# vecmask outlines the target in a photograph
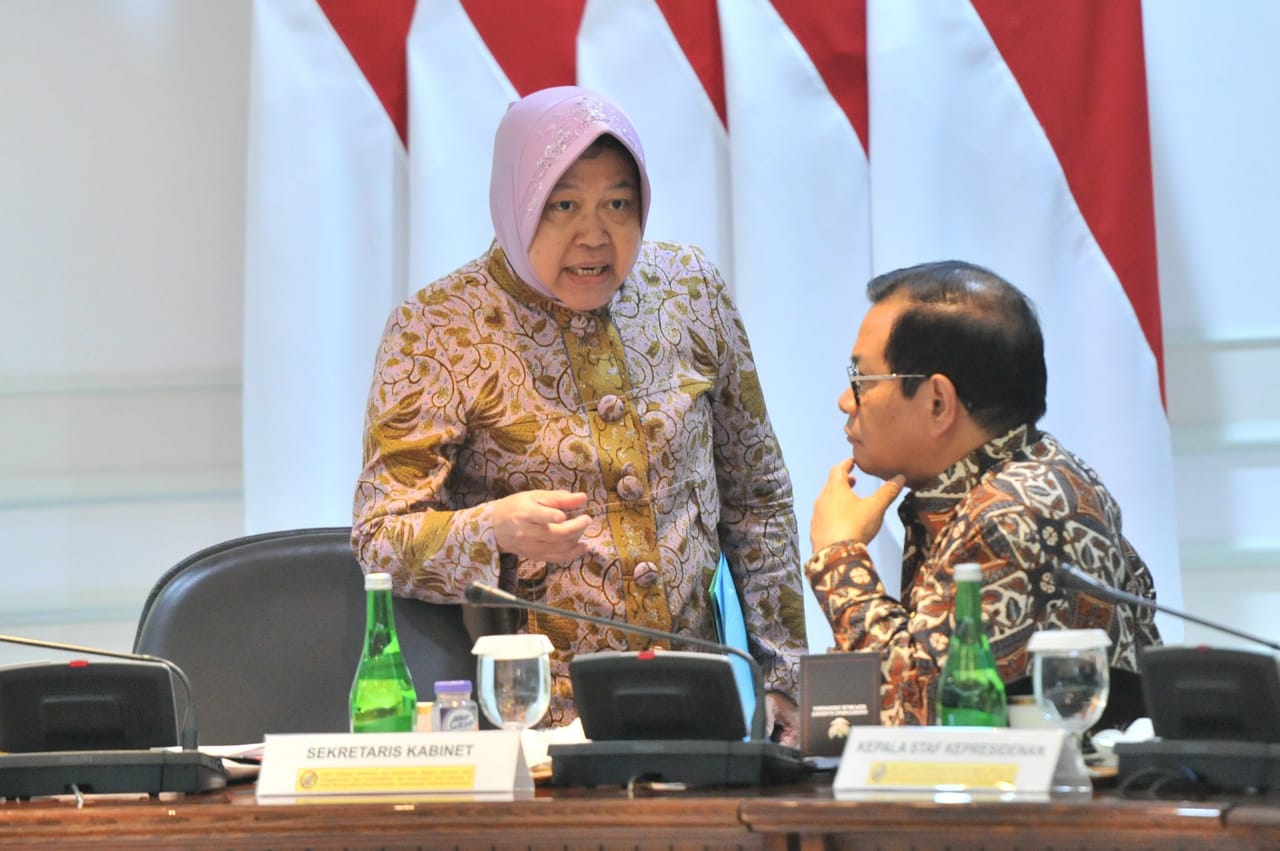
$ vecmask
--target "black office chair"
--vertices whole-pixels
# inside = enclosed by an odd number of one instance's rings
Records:
[[[349,527],[335,527],[274,532],[239,538],[207,548],[181,561],[157,581],[143,606],[133,651],[171,659],[191,680],[201,744],[237,744],[261,741],[265,733],[306,732],[343,732],[348,730],[348,695],[363,643],[366,612],[363,576],[351,550]],[[473,679],[475,667],[460,607],[397,598],[394,603],[397,632],[420,699],[431,700],[434,681],[444,679]]]

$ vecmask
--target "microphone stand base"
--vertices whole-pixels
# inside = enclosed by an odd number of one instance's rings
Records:
[[[1173,794],[1184,794],[1190,789],[1254,792],[1280,791],[1280,744],[1224,740],[1157,740],[1137,742],[1118,742],[1115,746],[1118,762],[1119,786],[1138,790],[1167,788]]]
[[[615,740],[568,744],[551,744],[549,749],[552,765],[552,786],[624,786],[636,779],[700,786],[771,785],[791,783],[810,770],[799,750],[774,743],[713,740]]]
[[[195,793],[226,788],[228,777],[220,758],[195,751],[141,750],[104,750],[27,753],[0,755],[0,797],[11,799],[74,794],[143,793],[154,795],[164,792]]]

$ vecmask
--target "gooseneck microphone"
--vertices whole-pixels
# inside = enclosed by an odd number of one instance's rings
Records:
[[[521,598],[513,594],[474,580],[466,588],[465,597],[468,602],[483,606],[514,607],[550,615],[566,617],[648,637],[675,642],[733,655],[744,660],[749,666],[753,685],[756,695],[756,702],[750,729],[750,739],[754,742],[764,741],[765,711],[763,677],[758,663],[750,654],[736,647],[695,637],[668,632],[593,615],[555,607]]]
[[[192,697],[192,687],[186,674],[172,661],[156,656],[104,649],[50,641],[0,634],[0,643],[7,643],[79,654],[83,654],[157,664],[166,668],[170,674],[182,687],[184,699],[183,715],[179,721],[180,743],[183,750],[192,751],[197,749],[198,738],[195,709]]]
[[[1062,586],[1087,593],[1110,602],[1137,606],[1168,614],[1183,620],[1223,633],[1247,640],[1280,652],[1280,644],[1218,623],[1213,622],[1158,604],[1154,601],[1141,596],[1115,588],[1071,565],[1059,564],[1053,570],[1055,578]]]

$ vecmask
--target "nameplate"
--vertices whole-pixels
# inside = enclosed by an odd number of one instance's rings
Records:
[[[489,800],[498,797],[526,797],[533,794],[533,779],[524,758],[519,732],[497,730],[449,733],[286,734],[265,736],[257,792],[258,803],[289,803],[348,799],[389,798],[470,797]]]
[[[836,793],[887,792],[961,792],[987,795],[1048,797],[1066,735],[1059,729],[1018,730],[1001,728],[961,727],[865,727],[852,727],[832,787]]]

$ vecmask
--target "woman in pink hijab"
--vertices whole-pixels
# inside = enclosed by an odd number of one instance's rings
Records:
[[[397,594],[438,603],[459,603],[472,580],[497,584],[529,600],[714,641],[715,629],[707,583],[723,551],[731,565],[747,621],[751,651],[762,666],[775,739],[796,742],[798,655],[806,651],[802,587],[790,480],[767,415],[745,329],[718,270],[695,246],[642,240],[651,193],[640,139],[622,110],[598,94],[574,86],[539,91],[513,104],[498,127],[489,199],[497,239],[483,255],[418,292],[391,314],[380,346],[367,412],[364,464],[355,495],[353,542],[364,569],[391,572]],[[575,716],[567,666],[574,653],[650,646],[634,635],[531,612],[523,629],[548,635],[553,644],[553,701],[545,724],[565,724]]]

